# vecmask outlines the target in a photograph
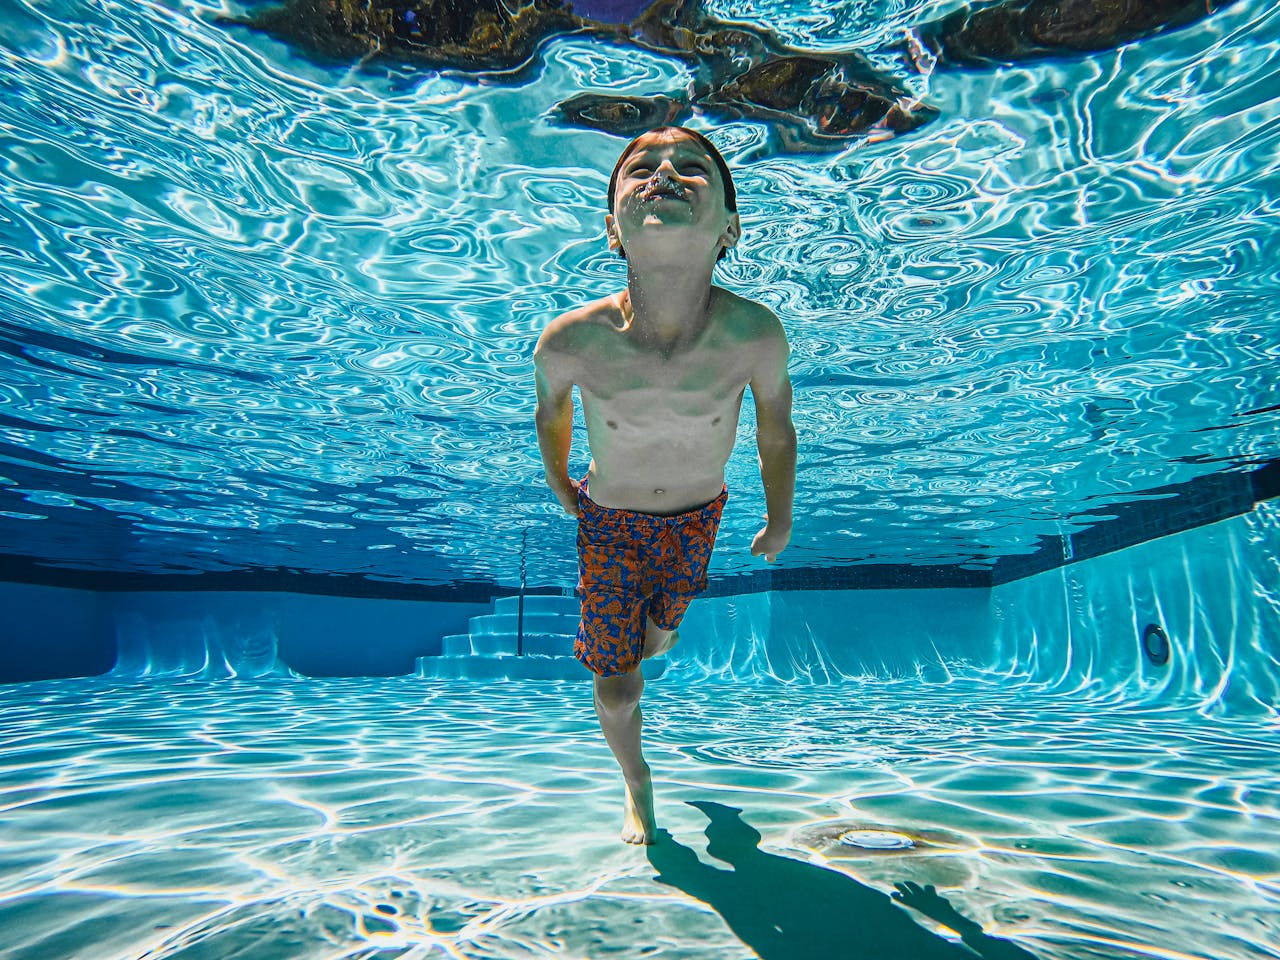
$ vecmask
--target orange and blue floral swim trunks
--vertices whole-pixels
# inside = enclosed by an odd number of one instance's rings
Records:
[[[579,520],[577,536],[581,622],[574,646],[574,655],[596,674],[606,678],[636,670],[643,656],[647,619],[663,630],[676,630],[691,601],[707,587],[706,575],[728,490],[700,509],[672,516],[653,515],[602,506],[589,499],[585,480],[578,488]]]

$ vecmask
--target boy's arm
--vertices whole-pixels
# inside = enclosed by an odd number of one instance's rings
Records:
[[[767,507],[766,525],[754,538],[751,550],[753,555],[763,555],[770,563],[787,545],[791,535],[796,463],[796,434],[791,420],[792,390],[787,370],[788,346],[781,324],[773,314],[769,313],[766,331],[759,344],[757,363],[750,384],[756,412],[758,454]]]
[[[579,515],[577,485],[568,474],[568,461],[572,437],[572,397],[573,381],[564,373],[564,360],[546,345],[547,333],[543,334],[535,350],[534,356],[537,403],[535,418],[540,453],[544,467],[546,481],[566,512],[574,516]]]

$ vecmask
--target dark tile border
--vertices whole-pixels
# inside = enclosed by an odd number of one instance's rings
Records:
[[[999,558],[991,572],[991,585],[995,586],[1070,564],[1090,559],[1163,537],[1251,512],[1257,503],[1280,495],[1280,461],[1272,461],[1252,471],[1208,475],[1185,483],[1169,485],[1138,493],[1135,500],[1097,507],[1097,514],[1104,518],[1083,531],[1044,541],[1035,553],[1024,556]],[[1074,520],[1088,519],[1087,514]]]
[[[510,595],[514,590],[488,581],[465,581],[448,585],[417,584],[409,582],[379,580],[357,575],[326,575],[282,568],[243,571],[194,573],[189,575],[83,570],[48,566],[31,557],[0,556],[0,581],[106,592],[210,592],[281,592],[314,595],[391,600],[462,602],[488,602],[492,597]],[[557,588],[536,588],[526,593],[559,593]]]
[[[1251,471],[1213,474],[1181,484],[1174,484],[1136,493],[1133,501],[1097,507],[1098,523],[1074,534],[1043,540],[1037,550],[1025,555],[1000,557],[987,571],[958,565],[863,565],[827,568],[782,568],[712,580],[705,596],[728,596],[772,590],[989,588],[1249,512],[1260,502],[1280,496],[1280,460],[1270,461]],[[1086,521],[1091,513],[1073,519]]]
[[[1280,497],[1280,460],[1274,460],[1262,466],[1248,474],[1252,487],[1254,504],[1264,501]]]
[[[1026,555],[1001,557],[988,569],[950,564],[928,565],[871,564],[821,568],[772,568],[711,579],[705,597],[725,597],[773,591],[821,590],[989,588],[1176,533],[1250,512],[1257,503],[1280,496],[1280,460],[1271,460],[1250,471],[1211,474],[1191,481],[1138,492],[1132,501],[1097,507],[1098,523],[1074,534],[1043,540],[1037,550]],[[278,592],[377,599],[482,603],[517,592],[517,588],[486,581],[469,581],[445,585],[376,580],[357,575],[325,575],[283,568],[184,575],[95,571],[48,566],[29,556],[0,556],[0,581],[108,592],[141,591],[229,591]],[[553,595],[565,592],[558,586],[540,586],[527,589],[527,595]],[[1091,513],[1072,519],[1087,520]]]
[[[990,572],[956,565],[914,565],[870,564],[841,567],[817,568],[781,568],[712,579],[704,596],[717,597],[771,591],[897,589],[986,588],[990,586]]]

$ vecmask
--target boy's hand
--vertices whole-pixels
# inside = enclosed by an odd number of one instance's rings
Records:
[[[772,563],[778,554],[784,550],[789,542],[791,530],[789,525],[784,527],[767,522],[765,526],[758,532],[753,541],[751,551],[753,556],[764,555],[766,561]]]
[[[578,494],[579,482],[570,478],[562,483],[557,483],[547,480],[557,499],[567,514],[574,517],[578,517],[580,513],[578,501]]]

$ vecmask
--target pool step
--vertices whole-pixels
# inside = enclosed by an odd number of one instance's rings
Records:
[[[469,634],[451,635],[443,638],[443,656],[450,657],[478,655],[497,656],[535,655],[552,656],[572,656],[575,635],[571,633],[530,633],[526,630],[521,644],[517,633]],[[577,625],[575,620],[574,626],[575,634]]]
[[[580,619],[579,601],[573,596],[527,595],[524,604],[523,625],[520,621],[518,595],[496,598],[491,613],[469,618],[468,633],[443,637],[441,656],[417,657],[417,676],[428,679],[485,680],[527,679],[534,680],[581,680],[591,676],[590,671],[573,656],[573,646]],[[665,662],[657,658],[641,663],[645,679],[657,679],[665,670]]]
[[[556,614],[567,615],[576,619],[579,614],[579,602],[576,596],[552,595],[526,595],[524,608],[526,617],[532,614]],[[514,617],[519,613],[519,597],[514,595],[497,598],[493,602],[494,614],[508,614]]]

